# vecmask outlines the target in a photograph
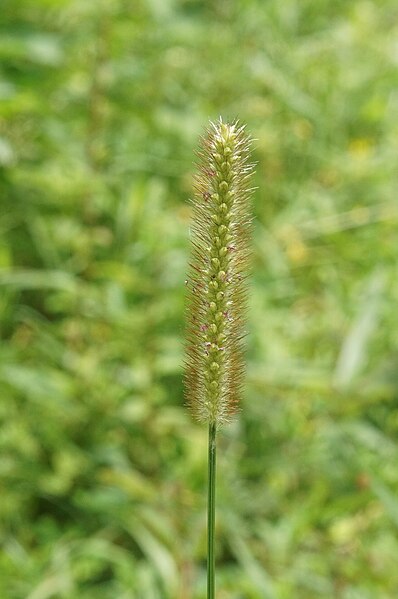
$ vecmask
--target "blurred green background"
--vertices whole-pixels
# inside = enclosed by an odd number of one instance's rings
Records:
[[[7,599],[205,599],[206,428],[192,422],[183,405],[182,375],[185,279],[189,248],[189,210],[195,146],[209,119],[240,117],[255,139],[256,176],[254,254],[249,321],[247,386],[240,417],[219,436],[217,545],[218,599],[391,599],[398,596],[398,326],[398,202],[398,8],[395,0],[140,0],[2,0],[0,8],[0,308],[2,340],[0,362],[0,523],[0,598]]]

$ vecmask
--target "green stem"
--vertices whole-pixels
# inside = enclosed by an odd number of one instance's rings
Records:
[[[207,574],[207,599],[215,599],[215,510],[215,495],[216,473],[216,424],[210,421],[209,425],[208,448],[208,528],[207,547],[208,551]]]

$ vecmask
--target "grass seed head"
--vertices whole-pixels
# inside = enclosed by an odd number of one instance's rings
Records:
[[[214,423],[218,426],[230,420],[237,411],[244,373],[243,341],[247,295],[247,277],[250,252],[251,221],[250,182],[254,166],[250,162],[250,140],[240,122],[224,123],[221,118],[215,123],[211,123],[207,133],[201,140],[198,169],[195,179],[195,193],[192,201],[193,211],[191,231],[192,249],[188,283],[185,389],[186,401],[197,420]]]

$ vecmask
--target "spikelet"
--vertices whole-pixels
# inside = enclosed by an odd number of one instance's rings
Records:
[[[250,140],[237,120],[228,125],[221,120],[212,124],[201,141],[199,170],[195,178],[195,190],[191,231],[192,249],[190,268],[187,281],[188,290],[185,389],[186,402],[195,417],[200,421],[206,421],[217,426],[229,421],[237,411],[244,373],[243,341],[247,295],[247,277],[251,228],[250,181],[254,167],[249,162]]]

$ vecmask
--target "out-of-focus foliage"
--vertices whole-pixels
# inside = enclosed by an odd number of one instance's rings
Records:
[[[181,378],[185,270],[187,261],[193,150],[208,118],[240,116],[256,139],[255,239],[246,396],[239,419],[221,435],[218,468],[218,599],[393,599],[398,594],[398,379],[398,267],[397,157],[398,153],[398,8],[395,0],[208,0],[2,0],[0,10],[0,306],[2,341],[0,352],[0,487],[0,596],[5,599],[204,599],[206,430],[191,421],[183,405]]]

